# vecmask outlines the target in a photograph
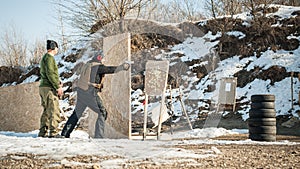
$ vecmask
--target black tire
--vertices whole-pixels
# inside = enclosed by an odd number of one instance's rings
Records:
[[[250,109],[249,113],[249,117],[252,118],[275,118],[276,116],[276,111],[273,109]]]
[[[272,134],[249,134],[249,139],[256,141],[276,141],[276,135]]]
[[[275,103],[273,102],[255,102],[251,103],[251,109],[275,109]]]
[[[252,95],[251,97],[251,101],[254,102],[268,102],[275,101],[275,96],[270,94],[266,94],[264,95]]]
[[[249,118],[248,121],[248,126],[256,127],[257,126],[276,126],[276,118]]]
[[[276,126],[254,126],[256,127],[252,126],[249,126],[249,133],[254,134],[276,134]]]

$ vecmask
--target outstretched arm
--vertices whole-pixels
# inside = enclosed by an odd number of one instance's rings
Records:
[[[116,71],[118,67],[116,66],[110,66],[100,65],[98,69],[97,75],[98,74],[112,74],[116,72],[114,71]]]
[[[128,70],[130,66],[128,63],[124,63],[119,66],[109,66],[101,65],[99,66],[97,74],[111,74],[116,73],[123,70]]]

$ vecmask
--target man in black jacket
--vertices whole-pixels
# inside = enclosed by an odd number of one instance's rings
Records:
[[[119,66],[106,66],[101,63],[103,56],[102,52],[97,52],[89,62],[95,62],[99,63],[95,66],[91,67],[90,77],[88,89],[86,90],[76,86],[77,96],[77,100],[75,108],[72,114],[67,121],[61,133],[63,137],[69,138],[71,133],[74,129],[79,119],[82,115],[86,108],[88,107],[99,115],[98,116],[95,126],[95,138],[104,138],[104,133],[105,121],[107,117],[107,112],[100,97],[99,98],[98,92],[101,92],[102,84],[103,79],[105,74],[112,74],[124,70],[128,70],[130,66],[127,62]]]

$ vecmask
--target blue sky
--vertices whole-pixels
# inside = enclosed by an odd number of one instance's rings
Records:
[[[0,31],[1,35],[3,31],[8,28],[13,24],[18,32],[20,32],[27,41],[34,41],[37,39],[41,39],[52,38],[57,35],[58,30],[56,22],[57,21],[53,18],[57,16],[57,12],[54,10],[54,6],[51,2],[51,0],[2,0],[0,7]]]

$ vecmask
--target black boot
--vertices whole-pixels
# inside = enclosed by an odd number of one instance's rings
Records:
[[[61,133],[61,137],[62,136],[66,138],[69,138],[71,133],[74,129],[78,121],[78,118],[75,111],[73,113],[68,120],[65,125]]]

